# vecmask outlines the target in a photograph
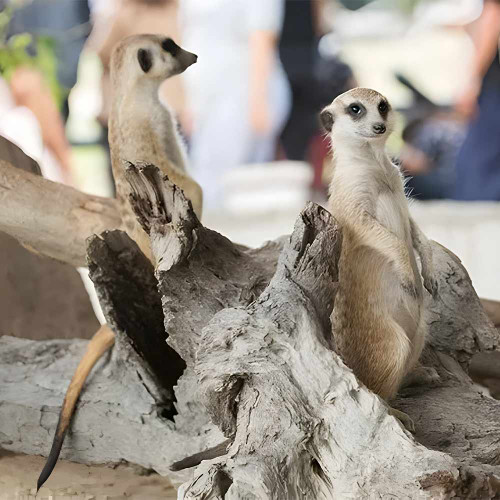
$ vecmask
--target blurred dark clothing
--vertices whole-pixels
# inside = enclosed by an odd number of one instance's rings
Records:
[[[289,81],[292,92],[292,108],[287,122],[280,137],[287,159],[304,161],[306,158],[309,144],[311,139],[318,129],[316,111],[311,93],[314,83],[312,76],[317,49],[317,42],[315,34],[311,0],[286,0],[285,5],[285,11],[282,34],[279,49],[280,57]]]
[[[498,50],[497,51],[494,58],[492,63],[488,69],[483,79],[483,83],[482,88],[487,89],[491,87],[495,87],[500,88],[500,54]]]
[[[465,141],[459,153],[457,163],[457,184],[454,199],[468,201],[500,201],[500,53],[498,49],[483,79],[481,91],[478,100],[478,111],[477,115],[470,124]],[[487,0],[499,3],[500,0]]]
[[[311,139],[319,132],[318,112],[338,95],[347,89],[347,82],[353,76],[350,68],[335,57],[327,58],[320,55],[318,48],[318,39],[314,23],[313,0],[286,0],[285,5],[285,11],[283,29],[279,47],[280,57],[292,90],[292,109],[287,123],[282,133],[281,140],[287,159],[302,161],[306,160]]]
[[[460,123],[449,119],[437,119],[429,118],[421,122],[412,133],[411,137],[405,140],[415,148],[424,153],[429,163],[430,168],[428,172],[408,178],[406,186],[412,197],[420,200],[441,199],[449,199],[453,197],[456,183],[456,160],[465,136],[464,126]]]
[[[281,42],[284,47],[296,46],[307,47],[315,43],[316,39],[316,32],[314,24],[312,0],[286,0],[285,5],[285,9],[283,25],[281,36]]]
[[[498,47],[494,58],[483,79],[483,83],[482,87],[485,91],[490,87],[500,88],[500,53]],[[500,5],[500,0],[486,0],[486,2],[494,2]]]
[[[466,138],[458,156],[457,165],[457,184],[454,198],[458,200],[471,201],[485,201],[489,200],[500,201],[500,87],[491,86],[489,80],[483,87],[478,102],[479,111],[474,120],[470,123]]]
[[[50,36],[56,43],[55,50],[58,63],[57,69],[59,83],[67,89],[71,89],[76,84],[79,57],[90,31],[90,12],[87,0],[36,0],[14,10],[13,16],[9,24],[8,36],[26,32],[36,36]]]

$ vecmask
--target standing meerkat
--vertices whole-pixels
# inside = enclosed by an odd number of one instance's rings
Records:
[[[197,56],[180,48],[172,39],[154,35],[135,35],[125,39],[116,46],[111,57],[111,79],[113,91],[113,98],[109,123],[109,139],[112,169],[123,222],[128,233],[139,245],[144,253],[152,260],[149,239],[138,223],[129,203],[131,188],[125,177],[125,167],[129,162],[154,164],[163,173],[168,175],[170,181],[180,187],[191,202],[196,215],[201,219],[202,205],[202,192],[200,186],[187,174],[185,153],[176,122],[167,106],[160,103],[158,92],[160,84],[167,78],[181,73],[197,61]]]
[[[385,143],[393,128],[394,114],[386,98],[373,89],[356,88],[339,96],[320,113],[321,120],[331,139],[333,150],[333,165],[328,208],[343,228],[343,244],[339,267],[339,287],[332,316],[332,323],[339,353],[358,378],[369,388],[385,400],[394,397],[403,380],[416,366],[424,346],[426,335],[426,323],[422,282],[414,251],[419,254],[424,287],[434,296],[437,291],[437,282],[434,277],[431,245],[410,215],[402,176],[398,167],[392,163],[385,150]],[[414,430],[413,422],[406,414],[391,408],[391,412],[410,430]]]
[[[197,56],[180,48],[172,39],[156,35],[134,35],[123,40],[115,47],[111,60],[111,75],[113,95],[109,127],[109,139],[113,174],[124,228],[149,259],[153,260],[149,238],[137,221],[129,202],[130,187],[125,178],[125,168],[128,162],[154,164],[175,184],[180,187],[191,202],[196,215],[201,219],[202,203],[202,192],[200,186],[186,173],[186,159],[176,123],[169,109],[160,102],[158,94],[160,84],[167,78],[181,73],[197,61]],[[108,325],[103,325],[90,341],[85,354],[79,364],[71,381],[64,400],[51,449],[37,483],[37,491],[49,477],[56,463],[79,396],[87,376],[97,361],[114,343],[114,335]]]

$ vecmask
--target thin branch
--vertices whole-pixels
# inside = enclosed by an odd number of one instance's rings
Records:
[[[75,266],[86,266],[86,239],[93,234],[99,234],[106,230],[120,227],[121,221],[116,200],[85,194],[67,186],[49,181],[25,171],[14,167],[8,162],[0,160],[0,230],[12,236],[30,250],[35,252]]]

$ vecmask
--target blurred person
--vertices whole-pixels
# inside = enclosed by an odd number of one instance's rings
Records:
[[[33,155],[33,149],[27,146],[29,139],[27,135],[30,128],[34,136],[40,136],[42,144],[34,149],[40,152],[34,154],[40,165],[43,175],[48,179],[72,185],[71,170],[71,149],[65,133],[63,120],[51,93],[39,71],[33,68],[21,66],[14,71],[9,82],[10,92],[12,99],[12,106],[5,107],[2,119],[2,135],[9,137],[29,154]],[[20,113],[20,108],[24,108],[30,111],[32,117],[36,119],[38,126],[34,127],[29,124],[30,120],[26,114]],[[56,162],[51,157],[43,159],[43,145],[47,148]],[[21,131],[20,126],[23,121],[24,125]],[[16,122],[19,126],[16,130]]]
[[[177,22],[178,14],[178,0],[114,0],[112,10],[108,18],[102,23],[99,19],[95,19],[95,27],[89,41],[89,47],[96,51],[101,61],[103,68],[102,82],[103,106],[100,117],[101,122],[107,124],[111,101],[110,97],[112,90],[110,86],[110,65],[111,55],[115,45],[128,36],[145,33],[152,34],[161,34],[169,37],[178,43],[180,36]],[[160,90],[160,96],[163,102],[167,103],[178,115],[183,109],[184,97],[181,77],[173,77],[163,83]],[[104,1],[102,0],[94,0],[95,4]],[[109,0],[104,0],[107,4]]]
[[[190,169],[193,176],[202,186],[204,193],[204,205],[209,211],[221,206],[223,199],[222,178],[229,170],[244,164],[273,161],[275,157],[277,140],[287,117],[290,106],[290,92],[287,79],[278,56],[278,44],[283,18],[284,0],[182,0],[180,12],[184,47],[199,55],[198,62],[185,77],[188,105],[183,121],[184,130],[190,135]]]
[[[326,57],[320,53],[318,46],[320,38],[325,34],[323,19],[326,0],[286,0],[283,28],[280,43],[280,57],[292,89],[292,109],[281,137],[283,148],[288,159],[300,161],[307,160],[311,139],[321,131],[318,119],[318,112],[325,106],[331,103],[335,97],[354,86],[351,69],[335,56]]]
[[[178,18],[178,0],[93,0],[92,7],[94,26],[89,43],[89,48],[96,51],[101,61],[103,70],[101,78],[102,106],[98,119],[103,129],[102,144],[108,154],[108,164],[109,172],[112,179],[109,154],[108,133],[108,119],[110,110],[112,90],[110,76],[110,64],[111,56],[114,46],[123,39],[132,35],[145,33],[152,34],[160,34],[170,37],[175,41],[179,42]],[[184,108],[184,96],[182,82],[179,76],[167,79],[160,87],[160,100],[171,108],[177,116],[181,114]]]
[[[473,34],[473,40],[475,44],[475,53],[472,63],[468,83],[456,103],[456,110],[470,122],[466,137],[458,156],[457,165],[457,180],[454,198],[458,200],[500,200],[500,57],[498,48],[500,33],[500,0],[485,0],[482,13],[476,24]]]
[[[47,36],[55,41],[55,53],[57,60],[57,77],[58,81],[65,91],[65,97],[62,106],[62,115],[65,122],[69,116],[68,98],[69,92],[76,83],[79,58],[84,45],[91,29],[90,22],[90,13],[88,0],[34,0],[15,7],[12,17],[9,23],[8,32],[9,37],[15,34],[28,33],[34,36]]]
[[[407,125],[403,131],[402,138],[406,142],[400,154],[404,174],[410,176],[406,182],[406,188],[411,197],[421,200],[442,199],[449,199],[453,197],[455,191],[456,177],[456,162],[459,150],[465,137],[465,132],[463,122],[457,120],[451,115],[435,115],[423,119],[415,120]]]
[[[35,67],[23,65],[15,68],[9,80],[10,89],[16,105],[30,110],[37,119],[43,143],[52,154],[56,161],[42,162],[42,171],[46,177],[71,185],[71,148],[65,134],[64,123],[69,115],[68,96],[71,89],[76,83],[79,58],[82,49],[90,30],[89,18],[90,14],[87,0],[38,0],[15,6],[8,25],[7,38],[27,32],[34,37],[48,37],[54,41],[54,56],[57,62],[57,84],[61,87],[63,98],[61,111],[42,72]],[[36,47],[32,44],[26,48],[29,54],[36,52]]]

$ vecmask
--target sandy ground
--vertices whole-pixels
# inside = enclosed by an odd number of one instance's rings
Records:
[[[144,469],[128,465],[119,465],[115,467],[101,466],[89,466],[67,462],[60,460],[52,475],[36,497],[37,500],[153,500],[176,499],[176,492],[167,479],[156,474],[145,475]],[[0,450],[0,500],[35,500],[37,477],[43,466],[44,462],[44,457],[22,455]]]

